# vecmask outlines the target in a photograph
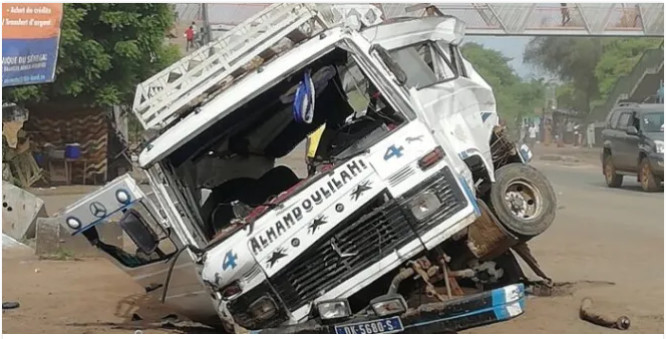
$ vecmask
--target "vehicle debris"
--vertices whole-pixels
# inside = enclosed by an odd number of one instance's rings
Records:
[[[9,302],[3,302],[2,305],[2,309],[4,310],[15,309],[19,307],[20,306],[19,302],[16,302],[13,301]]]
[[[555,218],[556,198],[548,179],[530,165],[531,151],[510,141],[500,123],[492,90],[459,51],[464,37],[464,22],[448,15],[383,22],[382,13],[373,5],[274,4],[221,37],[138,86],[134,112],[152,138],[137,159],[149,178],[152,193],[148,196],[129,175],[122,176],[67,208],[61,222],[76,235],[81,234],[146,289],[190,319],[231,332],[290,333],[396,333],[450,332],[512,318],[524,313],[525,277],[512,253],[516,252],[540,276],[551,283],[532,256],[526,243],[546,230]],[[306,139],[315,151],[305,157],[309,175],[300,178],[292,169],[275,163],[295,150]],[[121,215],[118,225],[130,241],[121,248],[110,244],[98,230],[111,215]]]
[[[622,316],[614,315],[601,309],[596,308],[591,298],[586,297],[582,300],[579,312],[579,316],[581,319],[600,326],[622,330],[627,330],[631,325],[631,321],[627,316],[623,315]]]

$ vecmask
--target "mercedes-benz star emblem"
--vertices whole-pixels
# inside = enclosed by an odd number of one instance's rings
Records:
[[[98,218],[101,218],[107,215],[107,211],[104,205],[99,202],[94,202],[90,204],[89,209],[92,215]]]
[[[336,240],[334,237],[330,239],[330,244],[332,248],[339,257],[342,258],[350,257],[358,255],[358,251],[354,252],[355,253],[342,252],[336,242]]]

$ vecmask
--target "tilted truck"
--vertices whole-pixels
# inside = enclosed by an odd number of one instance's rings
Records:
[[[128,175],[122,176],[65,209],[61,221],[75,233],[83,235],[151,294],[195,320],[233,332],[312,333],[448,332],[513,318],[524,312],[525,288],[531,284],[516,258],[523,258],[547,284],[551,284],[531,256],[525,242],[547,230],[555,217],[555,195],[546,177],[529,165],[530,151],[509,141],[500,125],[492,89],[460,53],[465,25],[455,17],[441,16],[384,20],[376,6],[357,5],[274,4],[138,86],[133,112],[146,130],[147,140],[137,160],[149,179],[149,187],[141,187]],[[305,138],[318,129],[320,135],[309,175],[298,176],[290,167],[275,165],[303,152]],[[100,227],[120,227],[124,234],[121,246],[103,238]]]

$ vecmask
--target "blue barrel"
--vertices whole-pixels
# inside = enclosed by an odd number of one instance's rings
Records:
[[[43,166],[45,162],[44,160],[44,156],[42,153],[38,152],[33,154],[35,160],[38,166]]]
[[[66,144],[65,149],[65,158],[70,159],[79,159],[81,156],[81,148],[80,144],[76,143],[72,143],[74,144]]]

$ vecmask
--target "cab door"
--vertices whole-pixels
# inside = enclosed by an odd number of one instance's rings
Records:
[[[450,144],[455,149],[462,160],[476,155],[481,158],[492,178],[494,172],[490,154],[489,142],[493,127],[498,124],[494,96],[489,86],[473,71],[469,74],[456,46],[440,41],[426,40],[415,44],[401,47],[389,51],[407,75],[405,86],[409,88],[415,104],[419,105],[424,113],[425,123],[432,128],[435,136],[441,144]]]
[[[636,135],[631,135],[627,134],[627,127],[633,125],[633,112],[631,111],[623,111],[620,115],[615,127],[614,137],[612,139],[612,145],[611,150],[616,168],[625,171],[636,171],[638,155],[638,149],[639,137]]]
[[[128,174],[114,180],[98,190],[86,196],[68,207],[61,217],[61,223],[75,236],[83,236],[116,266],[129,275],[143,288],[148,296],[161,300],[166,287],[169,283],[165,298],[165,302],[193,320],[211,324],[220,324],[212,301],[205,287],[200,280],[194,255],[188,250],[176,257],[178,251],[186,245],[173,230],[169,222],[161,216],[161,210]],[[172,270],[170,282],[166,280],[172,260],[177,260]],[[128,309],[138,300],[129,300]]]

